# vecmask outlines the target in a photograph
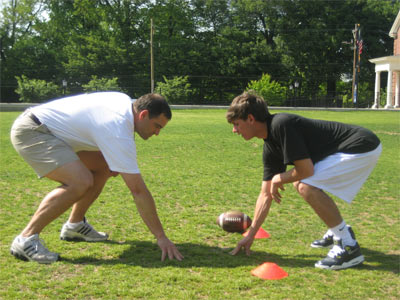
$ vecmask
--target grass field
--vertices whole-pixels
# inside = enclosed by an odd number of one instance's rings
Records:
[[[157,203],[158,211],[169,238],[175,242],[185,257],[184,261],[160,261],[160,252],[153,237],[141,220],[128,190],[119,177],[110,179],[100,197],[88,212],[87,218],[97,229],[110,233],[110,240],[102,243],[70,243],[59,240],[59,232],[67,214],[47,226],[41,235],[50,250],[61,253],[63,260],[49,266],[17,260],[9,254],[9,247],[14,237],[23,229],[44,195],[57,184],[45,179],[39,181],[29,166],[16,153],[9,142],[9,129],[18,112],[0,112],[0,299],[290,299],[399,299],[400,291],[399,269],[400,239],[399,217],[400,197],[400,116],[398,112],[369,111],[343,112],[302,111],[296,113],[309,117],[358,124],[375,131],[383,143],[383,152],[376,168],[352,204],[348,205],[336,199],[346,221],[353,226],[366,260],[362,266],[341,271],[328,271],[314,268],[314,262],[326,256],[327,250],[309,248],[310,242],[324,233],[326,228],[310,208],[295,192],[292,186],[287,186],[281,206],[273,203],[270,214],[263,227],[272,236],[268,239],[255,240],[250,258],[243,254],[234,257],[228,254],[242,236],[223,232],[215,223],[216,217],[225,210],[238,209],[252,216],[262,177],[262,140],[245,141],[240,137],[231,133],[232,128],[225,120],[225,110],[174,110],[172,122],[158,136],[146,141],[137,138],[138,159],[142,174]],[[250,271],[264,262],[274,262],[290,274],[286,279],[273,281],[265,281],[251,275]]]

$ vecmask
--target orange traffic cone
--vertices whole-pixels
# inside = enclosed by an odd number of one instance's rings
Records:
[[[274,263],[268,262],[266,262],[251,271],[251,274],[265,280],[278,280],[284,278],[288,276],[288,273],[286,272],[277,265]]]
[[[270,236],[270,234],[264,230],[264,229],[260,227],[258,231],[255,236],[255,239],[260,239],[269,238]],[[248,231],[242,234],[244,235],[242,236],[246,237],[248,235]]]

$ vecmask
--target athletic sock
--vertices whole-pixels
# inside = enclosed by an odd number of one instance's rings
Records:
[[[343,246],[353,246],[356,244],[356,240],[353,239],[351,235],[347,226],[346,222],[343,220],[340,224],[330,229],[333,234],[337,239],[341,239],[342,241]]]
[[[79,226],[85,222],[83,221],[82,221],[75,223],[70,223],[68,220],[67,223],[66,222],[68,228],[73,229],[75,229]]]
[[[19,238],[22,243],[23,241],[23,243],[33,235],[26,237],[22,236],[22,233]]]
[[[328,231],[324,234],[323,238],[328,238],[326,237],[333,236],[334,235],[332,231],[330,230],[332,229],[328,229]]]

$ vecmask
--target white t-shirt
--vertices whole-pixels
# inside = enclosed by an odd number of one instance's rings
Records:
[[[136,148],[134,138],[134,127],[132,107],[132,100],[128,95],[117,92],[98,92],[96,93],[86,94],[59,99],[35,107],[31,109],[32,113],[44,124],[46,125],[53,134],[67,143],[76,152],[84,150],[89,151],[101,151],[111,171],[136,174],[140,172],[137,164],[136,153]]]

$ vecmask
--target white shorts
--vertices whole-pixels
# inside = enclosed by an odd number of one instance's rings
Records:
[[[300,181],[304,183],[318,188],[328,192],[340,198],[349,203],[350,204],[374,168],[382,151],[381,143],[375,150],[366,153],[356,154],[336,153],[327,157],[321,161],[317,162],[314,166],[314,175]]]

